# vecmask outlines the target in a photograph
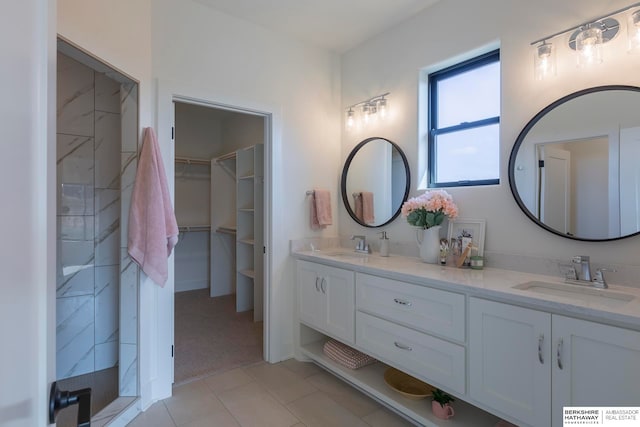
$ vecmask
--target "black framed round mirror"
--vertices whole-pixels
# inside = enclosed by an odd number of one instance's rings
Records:
[[[388,139],[379,137],[371,137],[360,142],[350,153],[343,168],[341,182],[341,190],[344,206],[351,217],[361,225],[372,228],[384,226],[394,220],[400,213],[402,205],[407,199],[410,188],[410,173],[408,161],[404,153],[398,145]]]
[[[591,88],[572,93],[552,103],[533,117],[518,136],[509,158],[509,183],[516,202],[526,215],[541,227],[557,235],[581,241],[611,241],[640,234],[640,169],[637,165],[640,149],[640,87],[612,85]]]

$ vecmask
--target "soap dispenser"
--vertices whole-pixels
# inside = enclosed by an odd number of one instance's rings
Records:
[[[380,232],[381,236],[380,241],[381,239],[380,246],[380,256],[384,257],[388,257],[389,255],[389,240],[387,236],[386,231],[382,231],[383,232]]]

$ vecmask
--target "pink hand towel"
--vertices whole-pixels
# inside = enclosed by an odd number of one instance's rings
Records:
[[[324,227],[332,224],[331,201],[330,193],[328,190],[314,189],[314,193],[312,197],[311,206],[311,226],[315,229]]]
[[[362,219],[365,224],[373,224],[375,220],[374,213],[373,196],[373,192],[361,192],[362,212]]]
[[[171,202],[164,168],[156,137],[152,128],[145,128],[143,142],[133,190],[129,215],[128,244],[128,253],[146,274],[157,284],[164,288],[168,275],[167,259],[178,240],[178,228]]]
[[[362,222],[364,222],[363,211],[363,202],[362,193],[353,193],[354,202],[355,208],[355,215],[358,220]]]

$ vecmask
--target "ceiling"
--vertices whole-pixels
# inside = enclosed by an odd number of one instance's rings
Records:
[[[228,14],[268,28],[299,40],[308,43],[340,53],[343,53],[370,38],[396,25],[440,0],[193,0]]]

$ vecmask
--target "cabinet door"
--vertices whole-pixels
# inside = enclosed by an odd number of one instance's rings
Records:
[[[325,322],[324,323],[325,299],[320,287],[321,275],[320,270],[322,266],[312,263],[304,261],[297,261],[297,286],[299,310],[299,317],[302,322],[312,327],[324,330]]]
[[[354,273],[350,271],[305,261],[297,261],[297,272],[299,311],[299,317],[302,322],[345,343],[355,343],[355,310],[354,306],[355,294],[355,284]]]
[[[328,332],[345,343],[355,343],[355,281],[353,272],[337,268],[323,266],[321,273],[320,285],[320,289],[325,298],[324,308],[324,312],[325,327]]]
[[[469,345],[470,395],[473,399],[531,426],[548,426],[551,416],[551,404],[549,392],[551,388],[551,314],[475,298],[470,298],[470,324]]]
[[[554,315],[552,319],[553,327],[553,375],[552,379],[553,415],[553,426],[562,426],[562,406],[638,406],[640,402],[640,332]]]

